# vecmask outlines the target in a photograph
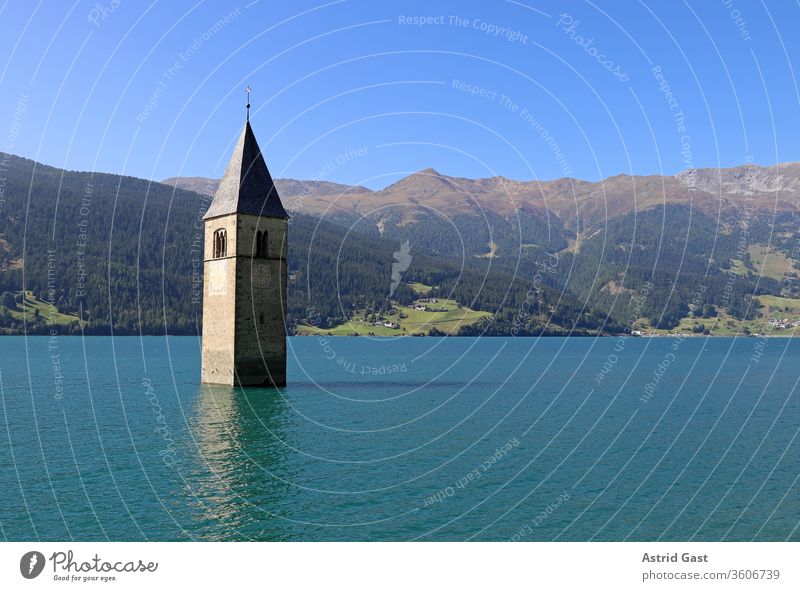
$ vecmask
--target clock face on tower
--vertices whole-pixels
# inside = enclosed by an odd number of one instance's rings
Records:
[[[269,282],[269,270],[267,265],[263,264],[257,264],[253,266],[253,281],[254,287],[259,288],[264,288],[268,286]]]

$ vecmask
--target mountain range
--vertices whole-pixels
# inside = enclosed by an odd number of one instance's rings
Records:
[[[424,285],[461,306],[483,312],[478,323],[461,327],[461,334],[521,334],[616,333],[634,330],[681,330],[723,320],[727,326],[753,327],[756,319],[768,315],[764,297],[797,298],[797,225],[800,220],[800,164],[790,163],[767,168],[750,165],[733,168],[692,170],[673,176],[615,176],[596,182],[576,180],[518,181],[500,177],[473,179],[445,176],[430,168],[410,175],[379,191],[318,180],[278,179],[275,184],[291,217],[289,324],[331,327],[357,316],[387,312],[418,297],[411,285]],[[0,327],[6,332],[46,332],[55,317],[71,332],[196,333],[201,325],[196,289],[202,281],[202,264],[198,263],[199,220],[219,181],[200,177],[166,179],[161,183],[109,174],[65,171],[9,155],[2,160],[6,166],[0,215]],[[405,242],[412,260],[398,289],[389,297],[393,256]]]
[[[585,231],[603,224],[606,219],[667,204],[680,204],[694,207],[707,214],[750,208],[763,212],[796,211],[800,203],[800,163],[786,163],[771,167],[745,165],[724,169],[690,169],[673,176],[631,176],[623,174],[592,182],[568,178],[545,181],[521,181],[498,177],[475,179],[445,176],[430,168],[412,174],[381,190],[374,191],[362,186],[351,186],[324,181],[302,181],[283,179],[276,181],[286,208],[318,216],[342,217],[353,220],[364,217],[380,220],[390,216],[393,208],[400,208],[403,222],[412,222],[429,216],[480,215],[487,213],[510,216],[523,211],[541,217],[557,217],[565,228],[573,232]],[[162,183],[213,196],[219,180],[200,177],[174,177],[166,179]]]

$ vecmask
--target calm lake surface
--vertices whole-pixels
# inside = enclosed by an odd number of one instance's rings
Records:
[[[782,540],[800,540],[800,397],[800,343],[789,339],[655,338],[480,338],[290,338],[289,385],[284,389],[231,389],[198,385],[200,341],[192,337],[56,337],[0,337],[0,532],[6,540]]]

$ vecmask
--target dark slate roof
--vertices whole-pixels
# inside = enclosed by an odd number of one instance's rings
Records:
[[[242,213],[287,219],[289,217],[282,204],[251,127],[248,121],[237,143],[227,168],[204,219],[235,213]]]

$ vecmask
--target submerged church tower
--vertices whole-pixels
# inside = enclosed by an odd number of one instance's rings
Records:
[[[211,204],[203,219],[205,228],[202,348],[202,383],[249,386],[283,386],[286,381],[286,335],[288,219],[249,122],[249,99],[246,124]]]

